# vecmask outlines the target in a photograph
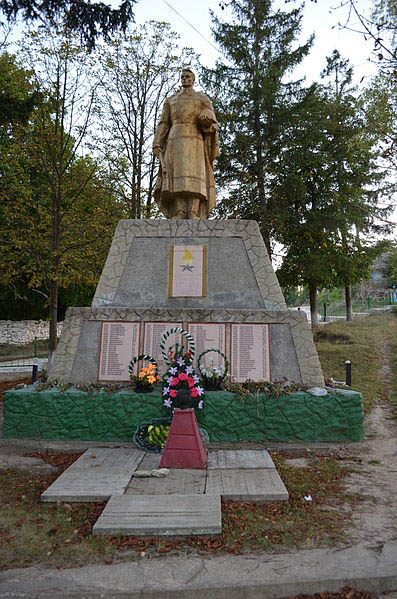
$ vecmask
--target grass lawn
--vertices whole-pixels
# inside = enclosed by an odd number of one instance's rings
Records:
[[[365,410],[368,411],[376,397],[387,397],[391,400],[389,386],[377,376],[382,367],[384,360],[383,353],[387,351],[390,360],[394,360],[394,374],[397,369],[397,314],[387,312],[377,315],[373,315],[350,322],[334,322],[317,328],[314,337],[324,376],[326,380],[332,378],[338,381],[345,381],[345,361],[350,359],[352,371],[352,388],[360,392],[363,397]],[[394,398],[397,403],[396,392],[397,382],[395,377],[394,382]]]
[[[346,502],[357,502],[358,497],[344,493],[343,480],[349,470],[346,464],[331,457],[316,458],[308,467],[298,468],[286,464],[284,455],[272,454],[273,459],[290,494],[289,502],[258,504],[225,501],[222,506],[223,531],[221,535],[185,537],[181,538],[112,536],[92,536],[91,529],[106,504],[70,504],[63,502],[56,504],[41,503],[40,495],[60,474],[44,476],[17,470],[0,470],[0,513],[1,529],[0,560],[1,568],[22,567],[39,564],[44,567],[69,567],[98,562],[110,563],[114,560],[139,558],[142,554],[154,556],[172,552],[180,554],[195,552],[202,554],[238,553],[283,550],[304,547],[330,546],[343,539],[343,531],[346,516],[334,509]],[[39,456],[63,470],[77,458],[79,454],[50,453],[35,453],[30,455]],[[310,502],[304,499],[310,494],[314,500]]]
[[[354,467],[354,457],[310,457],[307,467],[292,466],[286,461],[291,456],[286,453],[273,453],[272,457],[290,494],[289,502],[258,504],[225,501],[222,506],[223,531],[221,535],[196,537],[172,538],[113,536],[92,536],[91,529],[105,504],[49,504],[40,502],[40,495],[79,455],[54,452],[50,454],[34,453],[59,468],[58,474],[44,476],[17,470],[0,470],[0,563],[3,569],[33,565],[48,567],[69,567],[98,562],[110,563],[116,560],[136,559],[144,555],[153,556],[169,553],[184,554],[194,552],[201,554],[237,553],[288,550],[292,548],[310,548],[338,544],[344,537],[348,517],[342,506],[348,503],[355,505],[361,500],[357,495],[345,493],[344,479]],[[347,323],[334,323],[318,328],[315,334],[316,342],[325,377],[343,381],[345,359],[352,361],[352,387],[362,393],[368,411],[375,397],[388,397],[397,404],[397,315],[386,313]],[[379,381],[378,374],[382,365],[384,348],[395,372],[389,381]],[[14,387],[15,383],[2,384],[2,389]],[[313,501],[304,500],[307,495],[312,495]]]

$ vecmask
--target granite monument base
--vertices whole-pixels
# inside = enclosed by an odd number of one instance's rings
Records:
[[[60,383],[115,382],[128,380],[128,362],[134,356],[147,353],[161,360],[158,343],[161,334],[159,325],[164,322],[163,331],[176,325],[186,328],[196,324],[195,333],[198,352],[207,349],[211,334],[217,344],[210,346],[223,352],[231,364],[232,375],[239,370],[239,380],[254,378],[276,380],[284,379],[310,386],[323,386],[324,382],[310,327],[304,313],[288,310],[261,236],[258,225],[255,221],[179,220],[125,220],[119,222],[91,307],[69,308],[49,379]],[[188,248],[188,256],[198,249],[203,257],[200,264],[174,262],[175,249]],[[192,286],[183,291],[182,273],[192,277]],[[237,339],[243,329],[245,337],[242,344]],[[194,272],[200,272],[199,278],[195,277]],[[262,331],[266,339],[261,342]],[[245,367],[238,370],[243,361]],[[250,343],[250,334],[255,341]],[[121,358],[121,345],[124,353]]]

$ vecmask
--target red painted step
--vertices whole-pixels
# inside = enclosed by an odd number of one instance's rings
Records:
[[[187,469],[205,469],[207,465],[207,453],[205,449],[201,438],[197,421],[193,407],[186,409],[175,409],[170,429],[159,466],[172,469],[182,468]]]

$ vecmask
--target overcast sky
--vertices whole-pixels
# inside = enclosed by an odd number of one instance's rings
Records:
[[[308,82],[318,79],[321,71],[325,65],[325,57],[337,48],[343,56],[349,58],[354,66],[355,72],[355,80],[358,84],[362,77],[368,77],[376,72],[376,67],[368,61],[373,45],[370,41],[365,41],[362,36],[339,28],[337,23],[346,19],[347,12],[343,9],[333,10],[340,4],[341,0],[318,0],[317,3],[307,0],[304,10],[303,27],[301,42],[304,42],[313,32],[316,37],[311,53],[294,72],[294,78],[306,76]],[[216,45],[211,35],[211,25],[210,10],[214,11],[219,17],[229,21],[231,14],[225,10],[221,11],[218,0],[140,0],[135,7],[136,23],[142,23],[151,19],[169,22],[174,30],[181,36],[181,45],[192,47],[195,51],[201,55],[201,62],[207,66],[212,66],[220,55],[211,44]],[[286,5],[284,0],[275,0],[274,6],[286,10],[299,6],[300,2],[290,2]],[[372,2],[368,0],[360,0],[359,4],[363,10],[369,13]],[[191,24],[187,24],[184,19]]]
[[[315,3],[310,0],[306,0],[300,42],[304,43],[311,34],[315,33],[315,40],[310,54],[293,73],[293,79],[305,77],[308,83],[319,79],[321,71],[325,68],[325,57],[330,55],[334,49],[338,49],[342,56],[350,60],[354,68],[354,83],[364,85],[369,82],[369,78],[376,74],[377,66],[370,60],[372,56],[373,44],[371,40],[366,41],[362,35],[347,30],[337,25],[345,23],[347,16],[346,9],[337,8],[343,0],[319,0]],[[231,21],[231,13],[220,9],[218,0],[140,0],[135,7],[135,16],[137,24],[150,20],[167,21],[180,36],[180,45],[191,47],[201,56],[200,61],[207,66],[212,66],[217,58],[222,57],[213,46],[217,46],[211,34],[211,26],[210,9],[223,20]],[[286,4],[284,0],[274,0],[273,6],[286,11],[303,3],[292,1]],[[358,0],[357,4],[363,12],[370,15],[372,0]],[[397,208],[390,220],[397,222]],[[351,20],[350,27],[359,28],[358,23]]]

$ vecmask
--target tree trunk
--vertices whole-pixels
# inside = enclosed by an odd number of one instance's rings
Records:
[[[346,285],[345,288],[345,294],[346,314],[346,321],[351,321],[353,320],[352,301],[352,292],[351,285]]]
[[[52,367],[55,352],[57,345],[57,322],[58,300],[58,284],[54,281],[50,281],[49,318],[49,338],[48,361],[48,372],[49,374]]]
[[[312,329],[318,326],[317,302],[317,288],[315,284],[310,283],[309,286],[309,295],[310,305],[311,319],[311,323]]]

